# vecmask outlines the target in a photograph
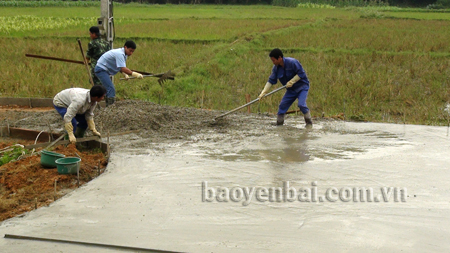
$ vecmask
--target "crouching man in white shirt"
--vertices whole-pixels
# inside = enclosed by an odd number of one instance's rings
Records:
[[[90,90],[82,88],[74,88],[66,89],[60,92],[54,97],[53,102],[55,109],[62,117],[64,121],[64,125],[69,137],[70,143],[75,143],[77,138],[81,138],[83,137],[88,126],[94,135],[101,137],[101,134],[96,130],[94,120],[94,110],[96,105],[105,98],[106,90],[104,86],[98,85],[94,85]]]

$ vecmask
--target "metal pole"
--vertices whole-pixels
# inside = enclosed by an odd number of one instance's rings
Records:
[[[234,112],[252,104],[260,100],[259,98],[256,99],[246,104],[232,110],[226,113],[220,115],[214,118],[215,121],[217,119],[223,117]],[[286,88],[287,87],[283,86],[279,88],[278,88],[267,94],[262,97],[263,98],[271,95],[281,90]]]

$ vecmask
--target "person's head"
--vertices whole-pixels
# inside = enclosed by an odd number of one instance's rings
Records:
[[[271,59],[274,65],[278,65],[277,66],[283,63],[283,57],[284,57],[282,52],[279,48],[275,48],[270,52],[269,56]]]
[[[89,32],[91,39],[94,39],[100,37],[100,31],[98,27],[96,26],[92,26],[91,28],[90,26]]]
[[[126,41],[126,43],[124,45],[125,54],[128,56],[131,56],[134,52],[136,48],[136,45],[134,41],[128,40],[130,41]]]
[[[105,87],[101,85],[95,85],[90,89],[90,93],[91,101],[98,102],[102,101],[104,98],[107,92]]]

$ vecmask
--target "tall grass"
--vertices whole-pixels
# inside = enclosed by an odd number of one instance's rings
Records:
[[[274,31],[264,36],[264,43],[267,48],[273,47],[311,49],[336,51],[343,50],[350,54],[369,54],[373,51],[378,51],[408,54],[414,53],[425,54],[436,52],[449,53],[450,45],[448,27],[449,21],[411,20],[369,19],[335,20],[329,19],[327,20],[320,20],[314,23],[308,23],[304,25],[281,30]]]
[[[272,5],[290,7],[295,7],[299,4],[309,4],[328,5],[338,7],[342,7],[357,6],[361,7],[372,6],[387,6],[389,5],[388,1],[378,0],[274,0]]]
[[[90,0],[92,1],[61,1],[57,0],[53,1],[22,1],[8,0],[4,0],[0,2],[0,7],[62,7],[60,6],[69,7],[81,7],[100,6],[100,1]]]
[[[286,55],[300,59],[311,81],[308,103],[313,116],[345,114],[347,118],[362,119],[374,121],[415,123],[422,124],[448,124],[444,109],[450,94],[450,34],[448,30],[449,20],[423,20],[361,17],[361,9],[370,10],[374,8],[333,9],[291,8],[260,6],[133,6],[123,5],[115,9],[116,17],[116,33],[115,48],[120,47],[129,37],[136,41],[138,48],[127,63],[130,68],[159,74],[170,69],[177,74],[175,81],[169,81],[161,87],[153,77],[140,80],[119,81],[120,73],[115,78],[116,90],[119,98],[142,99],[169,105],[186,106],[222,110],[229,110],[244,104],[246,93],[255,99],[266,82],[272,66],[268,53],[274,47],[282,48]],[[14,8],[16,15],[30,15],[48,22],[50,26],[58,21],[49,9],[58,9],[57,17],[65,16],[85,23],[19,32],[0,33],[0,43],[15,50],[4,50],[0,66],[4,71],[0,86],[0,96],[50,97],[66,87],[90,87],[86,71],[82,65],[27,58],[26,53],[81,60],[81,54],[75,39],[80,36],[85,46],[89,42],[87,29],[95,23],[96,9],[91,7],[81,8]],[[261,111],[275,113],[282,95],[281,92],[266,99],[257,106],[252,107],[253,112]],[[422,12],[394,12],[414,18]],[[0,8],[0,18],[11,17],[10,12]]]
[[[87,17],[83,18],[69,18],[47,17],[40,17],[25,15],[18,15],[20,16],[6,17],[0,17],[0,35],[6,34],[8,35],[12,33],[20,33],[32,31],[57,30],[75,26],[88,26],[96,21],[95,19]]]

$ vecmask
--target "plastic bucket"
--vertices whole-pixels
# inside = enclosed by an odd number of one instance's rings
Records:
[[[67,157],[65,158],[60,158],[55,161],[57,165],[57,170],[59,174],[76,174],[80,167],[80,163],[81,159],[76,157]]]
[[[57,166],[58,165],[54,162],[58,159],[66,157],[65,156],[65,155],[58,153],[53,152],[45,150],[41,151],[41,164],[43,167],[50,168],[56,168]]]

